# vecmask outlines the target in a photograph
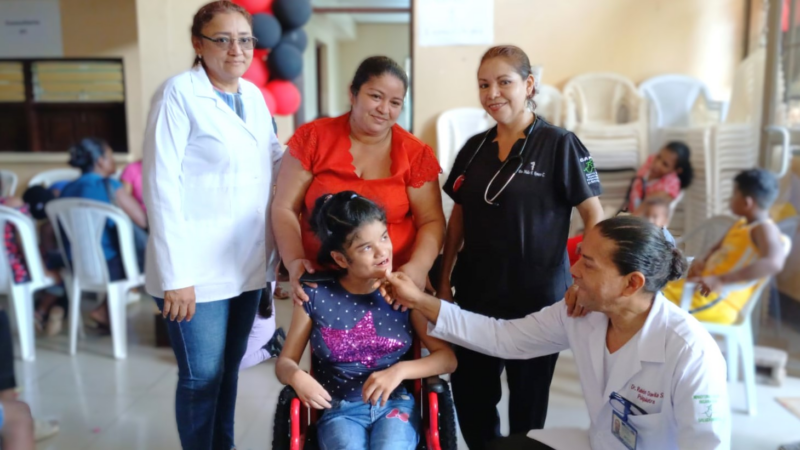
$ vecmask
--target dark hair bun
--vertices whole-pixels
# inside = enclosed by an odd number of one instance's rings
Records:
[[[97,138],[85,138],[69,149],[70,158],[68,162],[69,165],[80,169],[84,173],[91,172],[94,168],[95,164],[104,154],[108,145],[105,141]]]
[[[672,259],[670,265],[670,271],[668,277],[668,281],[673,281],[682,278],[688,268],[688,264],[681,251],[677,248],[673,246],[671,250],[672,252]]]

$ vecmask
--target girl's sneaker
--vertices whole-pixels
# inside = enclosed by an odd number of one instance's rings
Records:
[[[283,328],[277,328],[275,332],[272,337],[263,348],[267,350],[272,358],[277,358],[280,354],[283,348],[286,339],[286,335]]]

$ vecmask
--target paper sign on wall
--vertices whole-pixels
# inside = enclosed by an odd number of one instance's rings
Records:
[[[9,58],[62,57],[63,51],[60,9],[58,0],[0,0],[0,57]]]
[[[421,0],[415,6],[418,10],[418,17],[420,22],[419,33],[419,42],[421,46],[479,45],[492,45],[494,41],[494,0]]]

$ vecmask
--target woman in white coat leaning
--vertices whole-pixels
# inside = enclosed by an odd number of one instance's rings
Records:
[[[658,293],[667,281],[681,277],[686,264],[679,250],[666,241],[660,229],[641,219],[628,216],[603,221],[587,233],[582,245],[582,257],[571,269],[575,284],[566,297],[577,298],[577,306],[590,312],[583,317],[571,317],[565,300],[520,319],[500,320],[465,311],[454,305],[423,293],[402,273],[388,274],[392,295],[397,303],[419,310],[430,322],[429,335],[487,354],[508,359],[534,358],[572,348],[591,423],[588,438],[593,449],[728,449],[730,445],[730,425],[725,362],[714,340],[695,319]],[[513,436],[494,443],[497,449],[535,449],[544,447],[525,436]],[[544,442],[559,449],[558,439]]]
[[[255,85],[241,78],[251,63],[256,39],[252,36],[251,17],[243,8],[228,1],[216,1],[203,6],[194,17],[191,40],[197,57],[193,68],[168,80],[153,97],[145,139],[143,167],[144,197],[150,219],[150,236],[146,264],[146,287],[167,320],[170,339],[180,369],[176,397],[176,421],[183,449],[234,449],[233,425],[239,367],[263,289],[274,273],[275,253],[267,216],[273,182],[282,153],[263,96]]]

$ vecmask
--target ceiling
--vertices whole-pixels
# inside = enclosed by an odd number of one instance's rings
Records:
[[[315,7],[348,7],[371,8],[410,8],[411,4],[411,0],[312,0],[312,5]]]
[[[319,8],[372,8],[383,9],[410,8],[411,4],[411,0],[312,0],[312,6]],[[410,23],[410,13],[386,12],[388,13],[376,12],[369,12],[367,13],[346,13],[357,23]]]

